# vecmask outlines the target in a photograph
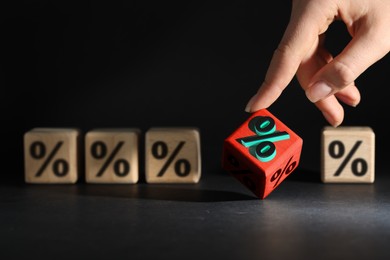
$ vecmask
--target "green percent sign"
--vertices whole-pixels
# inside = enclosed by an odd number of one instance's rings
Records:
[[[275,121],[271,117],[265,116],[257,116],[250,120],[248,124],[249,129],[257,135],[249,136],[237,139],[238,142],[249,149],[250,153],[255,157],[262,162],[267,162],[272,160],[276,155],[276,148],[274,142],[290,139],[290,135],[285,131],[282,132],[276,131],[276,126]]]

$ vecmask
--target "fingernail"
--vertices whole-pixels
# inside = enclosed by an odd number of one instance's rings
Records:
[[[331,93],[332,89],[329,85],[324,82],[318,82],[315,84],[310,88],[306,91],[306,95],[309,100],[314,103],[326,97]]]
[[[252,104],[256,95],[254,95],[249,101],[246,106],[245,109],[246,112],[250,113],[251,111]]]

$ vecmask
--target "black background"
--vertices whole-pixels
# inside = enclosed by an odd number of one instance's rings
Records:
[[[290,2],[274,1],[264,4],[257,1],[237,1],[221,4],[199,1],[193,2],[93,1],[28,1],[3,9],[2,23],[1,98],[3,148],[0,153],[6,170],[0,174],[23,180],[23,156],[22,135],[33,127],[76,127],[85,132],[95,127],[139,127],[143,133],[151,126],[194,126],[200,128],[204,155],[203,160],[218,169],[220,165],[221,145],[224,139],[249,116],[244,110],[247,101],[256,92],[264,77],[267,67],[288,22],[290,13]],[[388,103],[385,94],[387,86],[389,60],[387,56],[363,73],[356,81],[362,95],[362,102],[355,108],[346,107],[344,125],[360,125],[372,127],[376,135],[376,158],[379,166],[387,157],[388,145],[387,130],[383,125],[387,120]],[[319,171],[320,136],[322,127],[328,125],[317,108],[307,100],[295,78],[269,110],[278,118],[304,139],[301,167]],[[336,54],[343,48],[350,38],[341,22],[337,22],[329,29],[327,43],[331,51]]]
[[[2,51],[0,72],[2,124],[1,130],[2,144],[0,151],[2,168],[0,175],[2,181],[23,184],[24,180],[23,149],[23,133],[35,127],[78,127],[84,134],[94,127],[137,127],[144,133],[148,128],[158,126],[193,126],[200,129],[201,139],[203,178],[226,175],[220,165],[223,140],[249,116],[244,110],[246,103],[257,90],[263,79],[272,56],[282,36],[289,19],[291,2],[277,1],[234,1],[219,3],[207,1],[153,2],[141,1],[24,1],[1,7],[1,33]],[[303,175],[303,181],[314,181],[319,186],[320,164],[320,139],[322,127],[328,125],[317,108],[307,100],[297,81],[293,80],[281,96],[269,109],[277,117],[302,138],[304,143],[299,168]],[[376,169],[387,169],[388,147],[387,126],[389,105],[386,97],[390,57],[386,56],[363,73],[355,82],[362,94],[362,102],[355,108],[345,107],[346,115],[342,125],[371,126],[376,134]],[[350,38],[341,22],[336,22],[329,29],[326,44],[334,54],[340,52]],[[376,171],[379,176],[386,171]]]

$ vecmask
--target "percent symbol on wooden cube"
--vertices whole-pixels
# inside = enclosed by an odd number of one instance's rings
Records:
[[[146,169],[145,167],[146,181],[149,183],[196,183],[199,181],[201,173],[200,164],[200,139],[198,129],[182,127],[170,128],[160,128],[156,127],[148,130],[146,134],[146,153],[145,157]]]
[[[115,129],[105,129],[94,129],[88,132],[85,137],[86,171],[86,182],[91,183],[137,183],[139,175],[138,170],[138,142],[140,130],[136,129],[119,128]]]
[[[34,128],[24,134],[25,166],[25,181],[28,183],[75,183],[78,178],[78,172],[79,160],[78,156],[79,152],[79,136],[80,132],[78,129],[62,128]]]
[[[181,150],[185,143],[185,141],[180,141],[168,157],[168,148],[167,143],[162,141],[158,141],[153,144],[152,149],[152,154],[155,159],[160,160],[166,159],[163,165],[157,175],[158,177],[162,177],[166,173],[167,169],[173,162],[176,159],[174,166],[174,171],[177,176],[182,177],[188,176],[190,172],[191,168],[190,162],[186,159],[178,159],[176,158]]]
[[[374,133],[370,127],[346,126],[336,128],[328,126],[323,128],[322,137],[322,169],[321,177],[323,182],[328,183],[374,183],[374,161],[375,139]]]

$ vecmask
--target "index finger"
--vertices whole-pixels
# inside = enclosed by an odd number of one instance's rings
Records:
[[[269,107],[281,94],[294,77],[300,64],[311,48],[318,42],[319,28],[314,21],[313,13],[305,12],[305,13],[293,17],[288,25],[281,41],[278,47],[275,51],[272,58],[264,80],[256,95],[252,97],[247,106],[246,111],[251,112],[256,111],[260,109]]]

